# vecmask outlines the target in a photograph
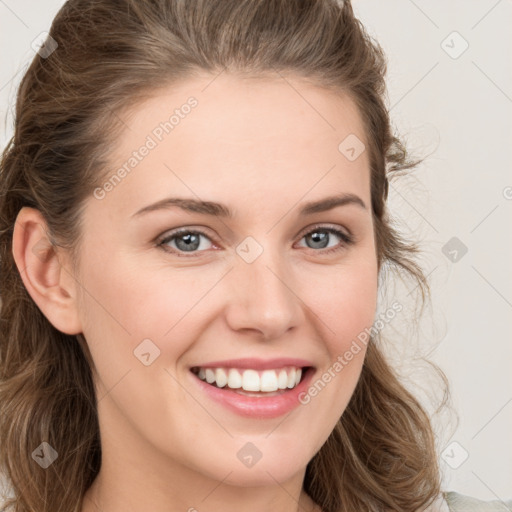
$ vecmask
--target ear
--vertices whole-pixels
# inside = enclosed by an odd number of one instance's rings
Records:
[[[12,249],[14,259],[23,282],[28,292],[41,311],[53,326],[63,333],[73,335],[82,332],[82,328],[78,313],[77,300],[77,281],[73,276],[65,250],[52,244],[45,221],[39,210],[28,207],[23,207],[18,214],[14,227]]]

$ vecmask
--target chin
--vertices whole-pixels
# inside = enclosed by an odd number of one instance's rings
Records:
[[[235,486],[248,487],[275,486],[276,482],[283,483],[291,479],[304,469],[307,464],[299,465],[295,462],[294,464],[284,464],[280,457],[280,453],[278,452],[271,456],[274,460],[268,460],[265,466],[261,461],[251,468],[245,468],[236,467],[236,469],[231,468],[232,472],[224,481],[224,483]]]
[[[314,454],[313,448],[306,453],[300,439],[296,439],[295,448],[300,447],[300,450],[291,450],[284,446],[278,446],[263,439],[247,440],[242,443],[238,442],[233,449],[233,456],[226,456],[225,450],[219,460],[218,454],[210,452],[209,457],[202,457],[200,461],[196,461],[195,470],[213,479],[229,485],[245,487],[275,486],[276,482],[285,482],[304,470]],[[260,446],[261,450],[257,449],[256,445]]]

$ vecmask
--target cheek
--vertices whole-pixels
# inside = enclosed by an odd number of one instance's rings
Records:
[[[84,320],[88,329],[95,332],[99,330],[102,338],[109,334],[116,334],[115,338],[129,338],[131,343],[136,344],[136,340],[153,336],[156,339],[162,339],[191,309],[209,287],[208,277],[192,282],[189,274],[182,272],[171,273],[162,269],[154,269],[140,261],[138,263],[114,255],[102,262],[92,257],[83,276],[84,281],[83,306]],[[102,256],[108,253],[103,249]]]
[[[109,258],[104,257],[110,251],[98,247],[96,252],[91,249],[88,254],[87,265],[82,271],[83,282],[80,311],[82,316],[84,334],[104,386],[109,389],[128,371],[143,366],[137,356],[138,346],[145,349],[143,353],[150,352],[152,360],[158,356],[163,347],[161,343],[162,336],[177,320],[180,308],[175,305],[181,304],[180,299],[186,302],[186,297],[173,288],[166,287],[162,293],[162,283],[157,281],[153,272],[148,271],[143,265],[136,267],[129,265],[112,251]],[[165,302],[163,298],[165,292]]]
[[[213,278],[210,284],[208,278],[192,286],[187,274],[174,273],[172,279],[163,279],[166,273],[146,266],[142,271],[121,258],[112,257],[102,265],[92,260],[83,276],[87,291],[83,296],[84,333],[98,372],[97,391],[104,420],[113,424],[109,402],[113,401],[132,423],[145,432],[153,431],[156,438],[166,439],[165,427],[179,423],[179,418],[161,406],[166,403],[180,404],[179,410],[189,410],[194,404],[181,386],[170,374],[176,375],[174,369],[196,335],[194,328],[200,329],[200,325],[192,325],[193,307],[215,282]],[[162,431],[155,430],[155,425],[162,425]],[[110,400],[101,400],[107,394]]]
[[[362,257],[356,265],[347,266],[338,272],[331,272],[329,280],[329,287],[321,294],[316,295],[316,301],[315,310],[323,322],[327,331],[331,334],[328,348],[332,359],[348,350],[352,342],[361,333],[370,328],[374,320],[377,304],[378,280],[376,261],[371,257],[366,258]]]
[[[310,427],[313,431],[322,432],[326,439],[348,404],[358,381],[364,361],[369,332],[375,317],[377,301],[378,274],[375,259],[369,254],[367,258],[359,257],[356,264],[348,265],[336,272],[330,272],[329,288],[323,293],[317,293],[310,298],[315,301],[314,312],[319,316],[323,330],[324,347],[328,356],[323,367],[319,368],[309,387],[301,398],[301,402],[310,409]]]

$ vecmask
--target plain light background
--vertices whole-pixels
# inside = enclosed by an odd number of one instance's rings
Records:
[[[432,288],[432,311],[424,318],[418,340],[410,343],[441,367],[449,379],[454,407],[459,417],[458,425],[448,422],[446,416],[434,416],[445,488],[483,499],[509,499],[512,495],[512,313],[512,171],[512,31],[512,2],[508,0],[385,0],[353,0],[354,10],[372,36],[383,46],[388,59],[389,106],[395,127],[413,155],[427,158],[415,173],[416,179],[396,181],[390,189],[390,205],[405,231],[420,240],[423,253],[421,262]],[[40,33],[49,29],[52,19],[63,2],[56,0],[0,0],[0,141],[2,150],[12,133],[12,117],[16,88],[25,68],[34,55],[31,45]],[[431,377],[419,373],[415,364],[407,365],[412,353],[407,344],[390,347],[390,355],[405,365],[402,372],[428,389]],[[408,326],[397,321],[393,327],[404,332]]]

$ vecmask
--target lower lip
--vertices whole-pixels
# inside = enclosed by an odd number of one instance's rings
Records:
[[[288,413],[301,404],[299,397],[302,393],[306,391],[314,373],[314,368],[308,368],[301,381],[295,388],[285,390],[280,395],[258,397],[242,395],[228,388],[219,388],[200,379],[191,372],[193,380],[196,381],[201,390],[210,398],[226,407],[239,415],[254,418],[273,418],[281,416]]]

